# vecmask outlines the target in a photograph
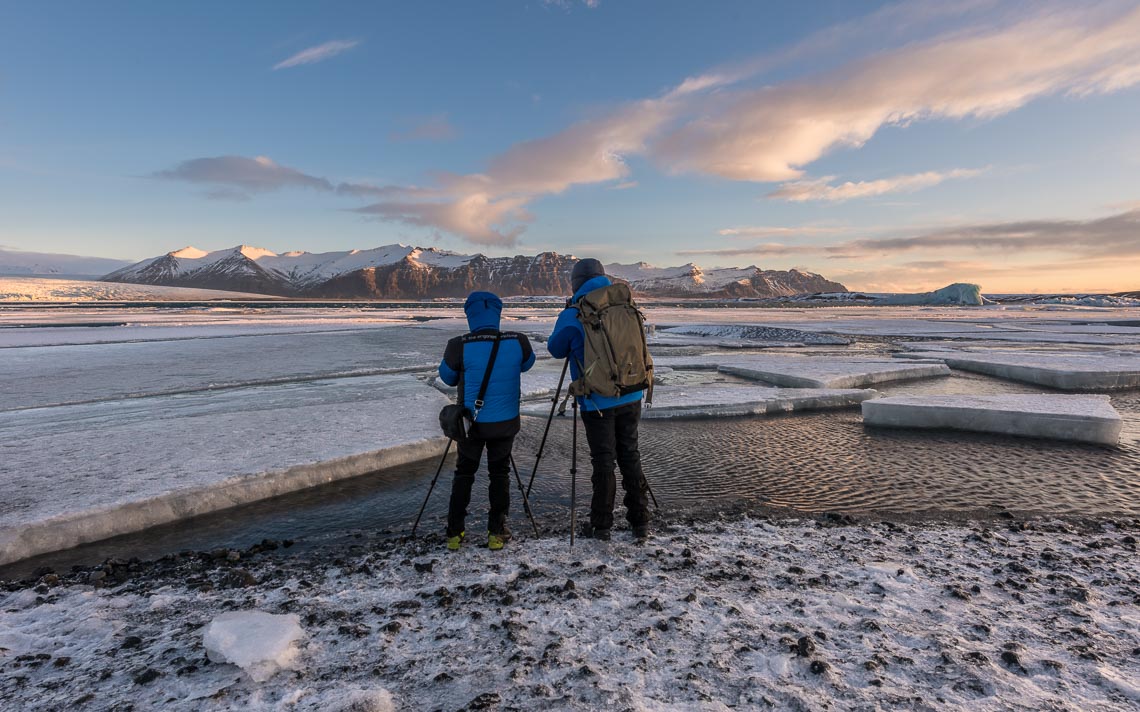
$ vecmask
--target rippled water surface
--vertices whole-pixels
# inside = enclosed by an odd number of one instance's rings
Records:
[[[863,426],[858,409],[739,419],[646,421],[641,429],[643,461],[649,482],[662,508],[673,511],[755,503],[812,511],[914,513],[1001,508],[1070,515],[1121,514],[1140,515],[1140,391],[1112,396],[1125,421],[1121,445],[1115,448],[947,431],[873,429]],[[248,545],[264,538],[320,538],[358,529],[399,532],[409,529],[439,463],[431,461],[385,471],[119,538],[20,564],[24,569],[47,562],[95,562],[110,556],[155,556],[182,549]],[[531,494],[542,527],[565,528],[570,496],[571,424],[568,417],[556,420]],[[885,394],[1032,393],[1041,389],[979,376],[958,374],[949,378],[909,382],[880,388]],[[527,418],[514,452],[524,481],[528,476],[545,420]],[[448,460],[421,525],[424,530],[441,529],[454,457]],[[481,532],[486,512],[485,478],[480,472],[468,522],[469,530]],[[580,430],[578,503],[585,513],[589,495],[589,460],[583,434]],[[517,529],[527,528],[516,483],[512,481],[512,525]],[[683,377],[690,384],[735,380],[708,371]]]

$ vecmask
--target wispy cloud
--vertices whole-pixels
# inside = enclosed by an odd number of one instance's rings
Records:
[[[434,194],[434,191],[410,186],[381,186],[357,182],[334,182],[322,177],[311,175],[294,168],[282,165],[265,156],[249,157],[229,155],[186,160],[169,169],[151,173],[152,178],[213,186],[204,195],[209,199],[227,201],[247,201],[255,194],[275,191],[287,188],[302,188],[361,198],[384,198],[399,196]]]
[[[676,252],[680,255],[758,256],[813,255],[845,259],[890,256],[919,251],[926,253],[951,250],[957,257],[969,253],[979,254],[1010,253],[1031,255],[1048,252],[1071,255],[1083,259],[1140,256],[1140,208],[1090,220],[1031,220],[957,225],[903,237],[861,238],[830,245],[791,245],[779,243],[767,243],[729,248],[694,249]]]
[[[631,180],[629,181],[624,181],[620,183],[610,186],[610,190],[626,190],[635,188],[639,185],[638,181]]]
[[[359,45],[361,41],[355,40],[333,40],[301,51],[274,65],[272,70],[277,70],[320,62],[345,52]]]
[[[908,193],[935,186],[947,180],[974,177],[984,172],[982,169],[955,169],[947,172],[929,171],[917,174],[904,175],[870,181],[848,181],[835,185],[835,176],[826,176],[818,179],[794,181],[782,184],[777,190],[768,193],[767,197],[791,202],[824,201],[840,202],[852,199],[865,198],[894,193]]]
[[[260,156],[252,158],[233,155],[201,158],[183,161],[173,168],[151,174],[155,178],[221,186],[229,189],[221,199],[244,199],[250,193],[268,192],[287,187],[301,187],[325,191],[334,190],[334,186],[328,180],[306,174],[298,170],[278,164],[268,157]],[[224,194],[217,191],[209,197],[219,198]]]
[[[574,4],[572,0],[541,0],[543,5],[549,7],[559,7],[565,9],[569,9]],[[581,0],[582,4],[591,9],[595,9],[600,6],[601,0]]]
[[[884,125],[900,126],[937,118],[992,118],[1014,110],[1039,97],[1062,93],[1078,96],[1115,91],[1140,82],[1140,7],[1123,12],[1112,2],[1065,12],[1045,12],[1005,27],[957,32],[876,55],[813,78],[726,93],[706,102],[698,115],[669,133],[653,147],[656,158],[673,172],[694,172],[747,181],[786,181],[802,178],[803,168],[834,148],[863,146]]]
[[[643,155],[670,173],[694,173],[741,181],[795,182],[777,189],[775,197],[798,200],[838,200],[916,190],[970,174],[961,170],[838,184],[804,179],[804,169],[832,149],[861,147],[884,126],[904,126],[933,119],[989,119],[1015,110],[1036,98],[1060,94],[1075,96],[1112,92],[1140,83],[1140,8],[1115,2],[1096,3],[1073,10],[1059,4],[1037,4],[1029,15],[1007,12],[1000,3],[977,0],[963,3],[928,3],[876,13],[855,29],[866,34],[871,27],[887,27],[882,36],[909,40],[903,46],[844,63],[841,68],[811,77],[751,88],[745,85],[782,60],[842,41],[843,33],[826,31],[777,56],[763,57],[689,77],[656,97],[624,103],[605,115],[575,124],[548,137],[519,143],[489,161],[486,170],[471,175],[440,174],[434,198],[410,203],[368,206],[377,217],[433,227],[472,241],[513,244],[531,218],[525,207],[539,196],[558,194],[574,186],[634,180],[626,159]],[[942,34],[916,39],[898,33],[899,22],[904,29],[944,27]],[[461,210],[461,205],[478,205],[485,209]]]
[[[444,141],[453,139],[458,136],[458,131],[450,122],[446,112],[418,118],[412,121],[413,125],[408,129],[400,131],[394,131],[389,134],[389,138],[394,141],[406,142],[411,141]]]
[[[740,226],[738,227],[724,228],[717,231],[719,235],[728,237],[741,238],[770,237],[779,236],[818,235],[834,234],[848,231],[846,227],[806,226]]]

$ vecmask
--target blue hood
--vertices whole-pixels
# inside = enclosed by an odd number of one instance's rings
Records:
[[[500,321],[503,305],[502,300],[495,294],[485,291],[478,291],[470,293],[463,308],[468,320],[469,329],[473,332],[485,329],[499,329]]]
[[[596,289],[611,285],[612,281],[605,275],[599,275],[588,280],[575,292],[572,298],[572,302],[577,302],[586,294]]]

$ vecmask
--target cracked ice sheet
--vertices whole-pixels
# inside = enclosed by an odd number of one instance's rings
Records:
[[[755,386],[704,385],[700,386],[655,386],[653,406],[642,410],[642,419],[697,418],[714,418],[746,416],[853,407],[879,394],[873,390],[851,389],[802,389]],[[543,418],[549,415],[549,406],[543,402],[523,406],[521,413]]]
[[[1124,352],[1076,353],[1006,350],[978,351],[959,351],[939,350],[898,353],[894,357],[901,359],[934,359],[942,361],[952,368],[1066,390],[1115,390],[1140,388],[1140,354]]]
[[[48,551],[283,493],[288,491],[437,455],[442,444],[437,421],[438,410],[448,401],[443,395],[410,376],[375,376],[193,394],[0,412],[0,488],[6,494],[0,502],[0,563],[39,553],[28,548],[49,546]]]
[[[900,369],[898,360],[812,356],[731,355],[711,354],[691,357],[663,357],[654,361],[676,369],[715,369],[727,374],[793,388],[858,388],[893,381],[948,376],[951,370],[937,363],[911,363]]]
[[[0,350],[0,391],[4,394],[0,410],[160,394],[167,394],[343,376],[375,375],[394,371],[435,368],[443,352],[447,337],[438,332],[409,326],[398,326],[356,331],[278,335],[252,335],[172,341],[27,348]]]
[[[866,524],[823,527],[807,520],[742,520],[659,528],[647,546],[631,546],[621,531],[609,545],[582,539],[570,550],[563,536],[532,539],[498,554],[471,546],[449,556],[439,542],[371,543],[358,550],[244,558],[241,564],[259,583],[245,589],[224,588],[229,565],[176,558],[113,589],[97,589],[69,581],[40,594],[28,587],[0,594],[0,642],[7,664],[0,666],[0,696],[17,709],[61,709],[88,693],[99,707],[134,706],[175,710],[341,710],[365,691],[390,692],[396,709],[458,709],[491,692],[504,709],[615,710],[833,709],[1092,710],[1135,710],[1140,701],[1139,620],[1132,600],[1140,573],[1135,524],[1075,530],[1062,523],[1031,521],[1020,532],[1002,524]],[[217,615],[236,609],[298,614],[307,635],[297,658],[298,670],[255,684],[232,666],[204,662],[201,628]],[[148,667],[159,676],[137,685],[131,679]],[[805,636],[815,650],[801,657],[793,651]],[[23,655],[49,656],[43,661],[15,662]],[[122,645],[129,635],[142,639],[138,646]],[[827,664],[820,674],[811,673],[812,662]],[[410,565],[436,561],[430,571]]]

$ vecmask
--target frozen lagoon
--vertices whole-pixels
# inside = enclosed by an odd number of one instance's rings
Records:
[[[447,309],[410,307],[386,311],[272,310],[101,310],[0,312],[0,383],[5,394],[0,422],[35,424],[11,430],[27,437],[6,440],[4,455],[19,454],[19,471],[10,465],[0,475],[13,482],[38,472],[36,494],[58,508],[44,519],[104,505],[104,493],[74,486],[73,479],[107,466],[111,482],[151,498],[148,481],[157,478],[168,488],[185,484],[155,475],[166,462],[147,445],[152,441],[194,458],[180,466],[222,483],[231,475],[287,470],[292,464],[336,471],[335,453],[303,461],[285,440],[295,436],[312,446],[357,437],[357,455],[384,445],[360,432],[382,412],[398,422],[401,436],[430,442],[437,432],[434,417],[442,397],[420,380],[431,372],[447,339],[462,329],[462,321]],[[879,450],[830,428],[835,423],[859,425],[858,414],[803,414],[807,420],[775,420],[763,431],[746,417],[730,426],[664,425],[670,415],[742,415],[770,409],[774,390],[736,380],[726,384],[686,383],[683,378],[657,392],[661,419],[646,427],[644,440],[658,489],[676,503],[708,497],[691,489],[693,472],[706,472],[709,488],[727,488],[785,506],[849,510],[880,506],[905,507],[907,499],[878,479],[873,483],[864,475],[907,470],[914,456]],[[990,387],[986,382],[946,378],[942,363],[908,363],[888,358],[889,333],[906,331],[942,339],[972,323],[979,332],[1039,333],[1073,341],[1073,348],[1086,350],[1097,329],[1081,311],[1065,326],[1057,316],[1028,310],[998,314],[984,310],[866,310],[845,308],[805,310],[650,310],[650,320],[660,324],[724,320],[778,325],[749,328],[739,336],[788,337],[782,328],[848,333],[865,340],[849,347],[829,344],[798,349],[793,357],[766,357],[737,349],[718,355],[711,341],[657,349],[658,363],[708,367],[732,362],[755,366],[760,358],[791,366],[790,376],[824,378],[935,375],[933,380],[875,383],[886,391]],[[185,434],[234,430],[249,421],[254,458],[236,457],[252,469],[230,471],[234,457],[211,458],[211,439]],[[970,448],[988,450],[993,470],[1035,466],[1035,455],[1010,442],[969,440]],[[420,421],[391,406],[403,402],[371,384],[393,377],[433,403],[416,409]],[[521,318],[508,326],[542,337],[557,310],[510,307]],[[946,453],[964,442],[945,435],[926,435],[922,441],[930,468],[947,467]],[[528,395],[539,398],[553,389],[560,366],[549,360],[537,366]],[[1135,450],[1136,414],[1126,410],[1123,448],[1107,468],[1117,473]],[[1105,471],[1101,455],[1069,453],[1065,473]],[[186,442],[170,444],[160,424],[198,409],[199,417],[181,432]],[[968,506],[970,493],[946,490],[921,500],[952,508]],[[1127,484],[1107,489],[1103,499],[1127,510],[1135,499]],[[1046,506],[1057,498],[1047,479],[1037,480],[1032,506]],[[124,322],[120,327],[52,327],[52,322],[79,319]],[[85,453],[99,452],[101,431],[119,451],[114,458],[84,458]],[[1110,323],[1102,328],[1115,339],[1132,340],[1136,327]],[[808,494],[804,474],[824,472],[829,479],[826,487]],[[803,404],[823,403],[828,396],[821,390],[801,394]],[[562,506],[561,472],[546,493]],[[565,461],[561,443],[552,443],[551,469]],[[433,458],[443,445],[437,439],[415,458]],[[271,496],[277,491],[241,486],[251,496]],[[6,512],[3,526],[30,524]],[[716,453],[716,458],[700,457],[694,470],[692,452]],[[534,403],[542,416],[549,412],[549,400]],[[185,508],[171,512],[178,518],[202,511]],[[283,459],[254,462],[279,450]],[[234,504],[223,496],[194,498]],[[663,393],[678,400],[672,414]],[[864,489],[888,493],[888,498],[868,496]],[[517,452],[524,468],[526,439]],[[15,323],[34,323],[36,328],[9,328]],[[147,520],[129,516],[121,521],[145,524]],[[392,369],[412,375],[381,376]],[[758,451],[775,459],[762,465]],[[859,400],[831,403],[849,407]]]

